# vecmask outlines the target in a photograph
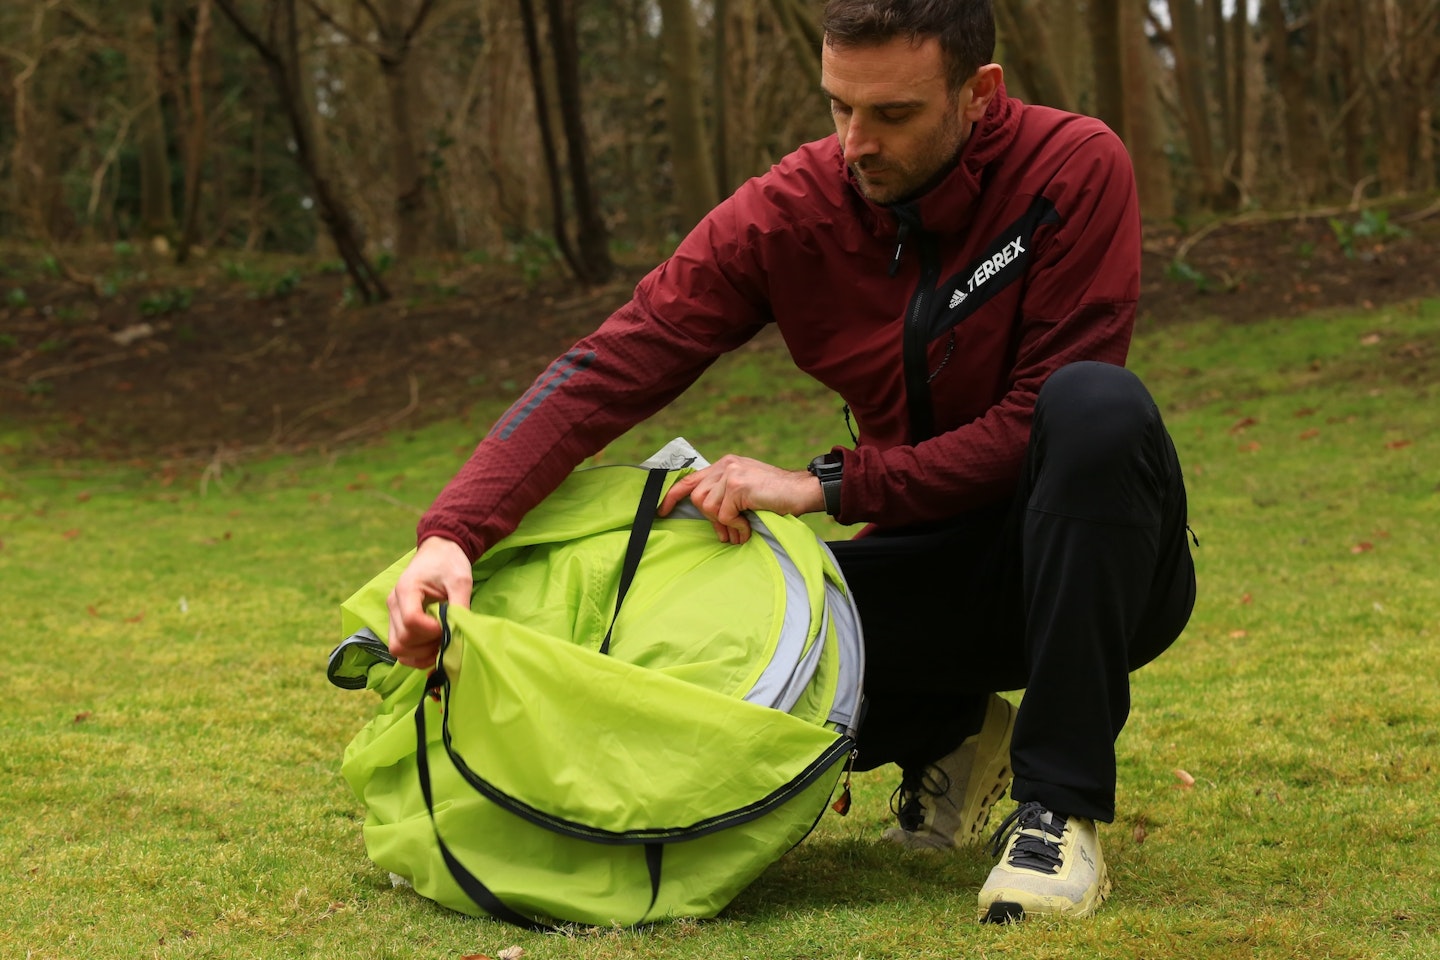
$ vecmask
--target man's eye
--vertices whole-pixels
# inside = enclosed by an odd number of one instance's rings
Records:
[[[911,115],[909,111],[892,112],[888,111],[883,111],[878,114],[879,119],[883,122],[888,124],[895,125],[901,124],[910,119]]]
[[[848,116],[851,112],[851,107],[840,102],[831,100],[831,109],[833,114],[841,116]]]

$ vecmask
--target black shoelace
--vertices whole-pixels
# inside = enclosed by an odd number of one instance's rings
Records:
[[[1021,805],[1003,821],[992,836],[990,842],[990,855],[999,857],[1012,833],[1022,832],[1010,852],[1009,863],[1014,867],[1052,874],[1058,873],[1062,864],[1060,841],[1067,823],[1065,816],[1051,812],[1039,802],[1031,801]]]
[[[890,808],[902,829],[913,833],[924,824],[924,810],[921,798],[923,794],[941,796],[948,792],[950,785],[948,775],[935,766],[927,765],[918,773],[902,769],[902,780],[890,797]]]

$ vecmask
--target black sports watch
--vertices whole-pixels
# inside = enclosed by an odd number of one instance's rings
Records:
[[[841,490],[843,463],[841,455],[833,451],[816,457],[809,464],[808,471],[819,479],[822,491],[826,514],[837,518],[841,507]]]

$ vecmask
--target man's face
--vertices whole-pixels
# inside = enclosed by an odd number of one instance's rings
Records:
[[[950,91],[939,41],[932,36],[915,45],[903,37],[879,45],[834,47],[825,43],[822,53],[822,91],[829,99],[844,156],[865,196],[876,203],[887,204],[907,200],[928,188],[955,158],[973,127],[973,91],[969,82],[959,91]]]

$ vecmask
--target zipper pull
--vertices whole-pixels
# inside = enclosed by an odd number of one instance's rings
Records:
[[[898,270],[905,242],[909,231],[909,225],[907,221],[901,219],[899,223],[896,246],[894,255],[888,271],[888,276],[892,278],[895,276]]]
[[[847,761],[845,769],[845,778],[841,794],[832,805],[832,809],[841,816],[847,815],[851,806],[851,774],[855,760],[858,754],[858,750],[852,750]]]

